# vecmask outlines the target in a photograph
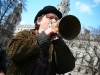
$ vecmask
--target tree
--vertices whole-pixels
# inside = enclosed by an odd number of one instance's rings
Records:
[[[88,28],[82,28],[80,33],[75,39],[71,40],[65,40],[66,44],[67,44],[74,55],[76,59],[75,66],[74,70],[70,73],[73,75],[100,75],[100,27],[96,28],[98,29],[94,28],[90,27],[92,28],[86,29]]]
[[[2,44],[1,43],[2,47],[1,46],[2,49],[6,49],[7,44],[10,39],[12,38],[13,34],[14,27],[21,21],[21,17],[22,9],[24,8],[25,10],[25,0],[20,1],[18,0],[1,0],[1,9],[2,7],[0,14],[1,18],[0,16],[0,41],[3,41],[1,42]]]
[[[26,0],[0,0],[0,25],[3,25],[7,19],[9,14],[10,14],[17,5],[21,3],[22,4],[22,8],[26,10],[25,6],[26,4],[25,5]]]
[[[100,32],[97,32],[100,30],[96,29],[98,30],[94,29],[96,30],[91,30],[91,31],[87,29],[85,29],[84,33],[80,33],[77,38],[74,38],[76,39],[70,41],[66,41],[66,43],[70,48],[74,55],[76,59],[76,65],[74,70],[72,71],[74,72],[81,73],[81,75],[83,74],[83,75],[87,74],[88,75],[100,75]],[[95,35],[92,31],[96,32],[96,33]]]
[[[21,20],[22,7],[22,4],[21,3],[17,5],[14,9],[12,13],[8,15],[8,17],[5,22],[3,26],[5,30],[6,29],[9,30],[13,32],[15,26],[18,25]]]

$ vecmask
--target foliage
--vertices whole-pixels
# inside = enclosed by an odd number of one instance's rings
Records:
[[[8,16],[19,3],[23,4],[22,5],[22,8],[26,10],[25,6],[26,6],[25,2],[27,1],[25,0],[0,0],[0,25],[3,25],[5,22]]]
[[[4,50],[6,50],[6,47],[8,42],[13,36],[13,30],[16,25],[21,21],[21,16],[22,10],[26,10],[25,6],[26,6],[25,2],[27,1],[25,0],[0,0],[0,10],[1,8],[0,13],[0,39],[1,43],[0,41],[0,47]]]
[[[100,29],[96,29],[92,28],[91,30],[87,29],[84,29],[84,32],[81,32],[78,36],[78,37],[73,40],[68,41],[67,39],[66,42],[66,43],[70,48],[74,55],[76,59],[76,66],[74,70],[72,71],[74,72],[81,73],[78,75],[100,75]]]

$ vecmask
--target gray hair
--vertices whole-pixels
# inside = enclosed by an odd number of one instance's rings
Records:
[[[39,27],[37,23],[37,21],[35,23],[35,29],[39,29]],[[37,18],[37,20],[40,20],[44,17],[44,13],[43,15]]]

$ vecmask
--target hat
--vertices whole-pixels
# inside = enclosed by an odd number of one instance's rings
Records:
[[[56,14],[60,20],[61,17],[62,19],[62,13],[53,6],[45,6],[44,8],[39,11],[35,17],[34,22],[36,22],[38,17],[42,16],[43,14],[52,13]]]

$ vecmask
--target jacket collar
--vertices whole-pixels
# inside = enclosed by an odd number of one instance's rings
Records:
[[[36,34],[40,34],[39,33],[37,29],[34,29],[30,30],[32,33],[36,35]]]

